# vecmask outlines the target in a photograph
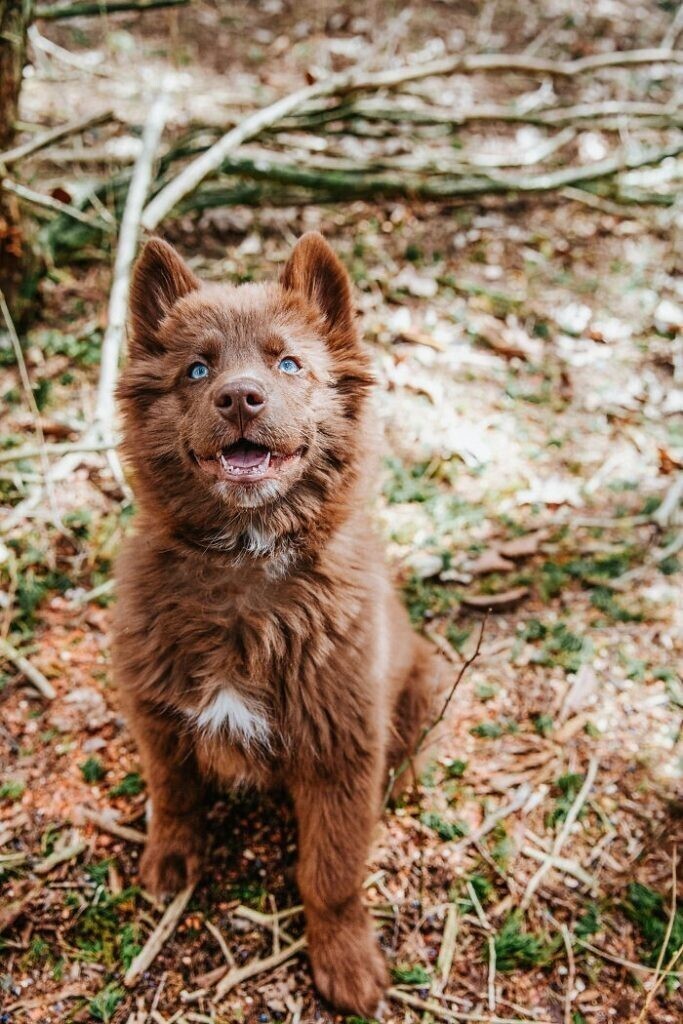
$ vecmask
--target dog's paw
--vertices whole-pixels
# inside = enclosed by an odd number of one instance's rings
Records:
[[[364,914],[362,920],[351,926],[338,924],[323,928],[317,926],[309,936],[309,953],[316,987],[324,998],[341,1011],[356,1014],[369,1018],[375,1016],[389,982],[388,970],[374,934],[369,918]]]
[[[195,883],[201,874],[202,856],[196,840],[188,838],[183,840],[176,835],[171,841],[151,840],[147,845],[140,863],[140,876],[144,888],[157,897],[175,893],[186,886]]]

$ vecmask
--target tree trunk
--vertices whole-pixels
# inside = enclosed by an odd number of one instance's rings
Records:
[[[0,152],[11,147],[15,138],[20,90],[26,55],[27,30],[31,20],[33,0],[0,0]],[[32,248],[17,200],[2,190],[2,168],[0,164],[0,285],[15,316],[20,319],[26,308],[34,267]]]

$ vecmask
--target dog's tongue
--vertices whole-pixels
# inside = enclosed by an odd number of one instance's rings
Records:
[[[253,444],[245,441],[241,441],[233,447],[222,454],[226,462],[231,468],[240,470],[251,469],[260,465],[268,457],[268,449],[262,446]]]

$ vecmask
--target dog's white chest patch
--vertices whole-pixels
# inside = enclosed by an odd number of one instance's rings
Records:
[[[229,688],[220,689],[209,703],[200,711],[189,712],[197,727],[202,731],[210,735],[214,735],[225,729],[247,746],[254,742],[268,746],[269,734],[269,726],[266,718],[261,710],[251,705]]]

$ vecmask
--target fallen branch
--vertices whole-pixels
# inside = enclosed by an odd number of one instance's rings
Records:
[[[107,326],[102,344],[100,372],[93,427],[97,436],[107,443],[113,443],[114,393],[119,361],[126,325],[131,268],[136,252],[142,211],[152,179],[152,168],[166,121],[170,86],[166,83],[152,105],[143,131],[142,146],[134,168],[122,219],[109,303]]]
[[[22,655],[6,639],[0,638],[0,657],[12,663],[19,672],[48,700],[53,700],[56,696],[56,691],[46,677]]]
[[[478,829],[458,841],[452,848],[456,851],[460,851],[473,844],[477,843],[497,826],[499,822],[503,820],[523,807],[531,795],[533,789],[527,784],[523,784],[509,803],[497,809],[487,816]]]
[[[70,122],[55,127],[37,135],[32,139],[7,151],[0,153],[0,166],[9,166],[13,163],[22,160],[38,151],[51,145],[57,141],[70,136],[82,133],[89,129],[105,123],[112,119],[113,113],[110,109],[99,114]]]
[[[185,910],[194,890],[194,885],[190,885],[179,892],[166,909],[158,925],[149,936],[143,948],[130,965],[124,977],[124,985],[129,988],[133,986],[141,975],[147,970],[174,931],[181,917]]]
[[[450,903],[447,909],[441,944],[436,965],[438,976],[438,984],[441,992],[447,986],[453,962],[459,926],[458,906],[454,903]]]
[[[671,903],[669,918],[655,968],[655,977],[651,988],[637,1020],[636,1024],[643,1024],[648,1015],[651,1004],[659,988],[665,979],[666,971],[660,974],[673,929],[677,910],[677,852],[675,844],[672,850],[672,880]],[[667,967],[674,966],[678,958],[683,952],[683,945],[672,957]]]
[[[0,189],[12,194],[22,201],[57,214],[61,214],[97,230],[110,231],[110,227],[103,221],[95,220],[75,207],[51,196],[38,192],[8,178],[0,180]]]
[[[146,843],[147,838],[146,834],[136,829],[119,824],[112,816],[86,807],[80,807],[78,813],[85,820],[95,825],[102,830],[118,837],[126,841],[141,844]]]
[[[102,442],[87,443],[70,442],[47,444],[42,448],[36,445],[25,445],[0,452],[0,464],[21,461],[27,459],[39,458],[44,454],[48,457],[73,453],[95,453],[108,450],[115,446],[113,442]]]
[[[218,984],[213,1002],[218,1002],[234,988],[246,980],[269,971],[279,966],[299,953],[306,947],[307,941],[305,937],[301,937],[290,945],[267,957],[253,960],[241,967],[230,970]]]
[[[215,172],[238,147],[315,99],[379,89],[393,89],[405,83],[434,76],[502,70],[570,77],[607,67],[649,64],[656,62],[683,63],[683,53],[670,49],[656,49],[600,54],[567,62],[557,62],[521,55],[496,54],[458,55],[420,64],[413,61],[399,67],[371,73],[355,70],[328,76],[318,82],[300,89],[251,114],[207,150],[192,161],[153,198],[144,211],[141,224],[148,230],[152,230],[189,194],[209,175]]]
[[[590,761],[583,784],[568,812],[563,825],[554,842],[550,854],[545,855],[543,862],[529,881],[519,908],[524,912],[528,907],[534,894],[544,877],[553,865],[552,861],[559,856],[561,850],[573,827],[595,781],[599,765],[598,759],[594,757]]]
[[[575,980],[575,961],[572,944],[572,939],[569,930],[563,922],[560,930],[567,954],[568,968],[564,1007],[564,1019],[563,1024],[572,1024],[572,1011],[571,1009],[573,1001]]]
[[[67,5],[59,4],[38,5],[35,10],[35,18],[45,20],[59,20],[77,17],[87,17],[113,14],[128,11],[136,11],[140,13],[159,8],[184,5],[188,4],[190,0],[98,0],[98,2],[84,2]]]
[[[35,865],[33,869],[36,874],[41,875],[47,874],[60,864],[64,863],[76,858],[87,849],[87,843],[82,837],[78,837],[70,844],[56,849],[47,857],[42,861]]]
[[[551,868],[572,876],[582,883],[588,889],[592,892],[596,891],[598,887],[598,882],[596,878],[588,873],[580,864],[568,858],[554,856],[546,854],[542,851],[530,846],[525,846],[521,848],[522,855],[541,862],[549,858]]]
[[[439,1004],[435,999],[424,1000],[413,994],[393,986],[387,992],[387,997],[405,1004],[417,1010],[451,1022],[470,1024],[520,1024],[519,1018],[505,1018],[494,1016],[488,1016],[473,1012],[458,1011],[447,1009]],[[542,1020],[536,1019],[535,1024],[553,1024],[548,1020]]]

